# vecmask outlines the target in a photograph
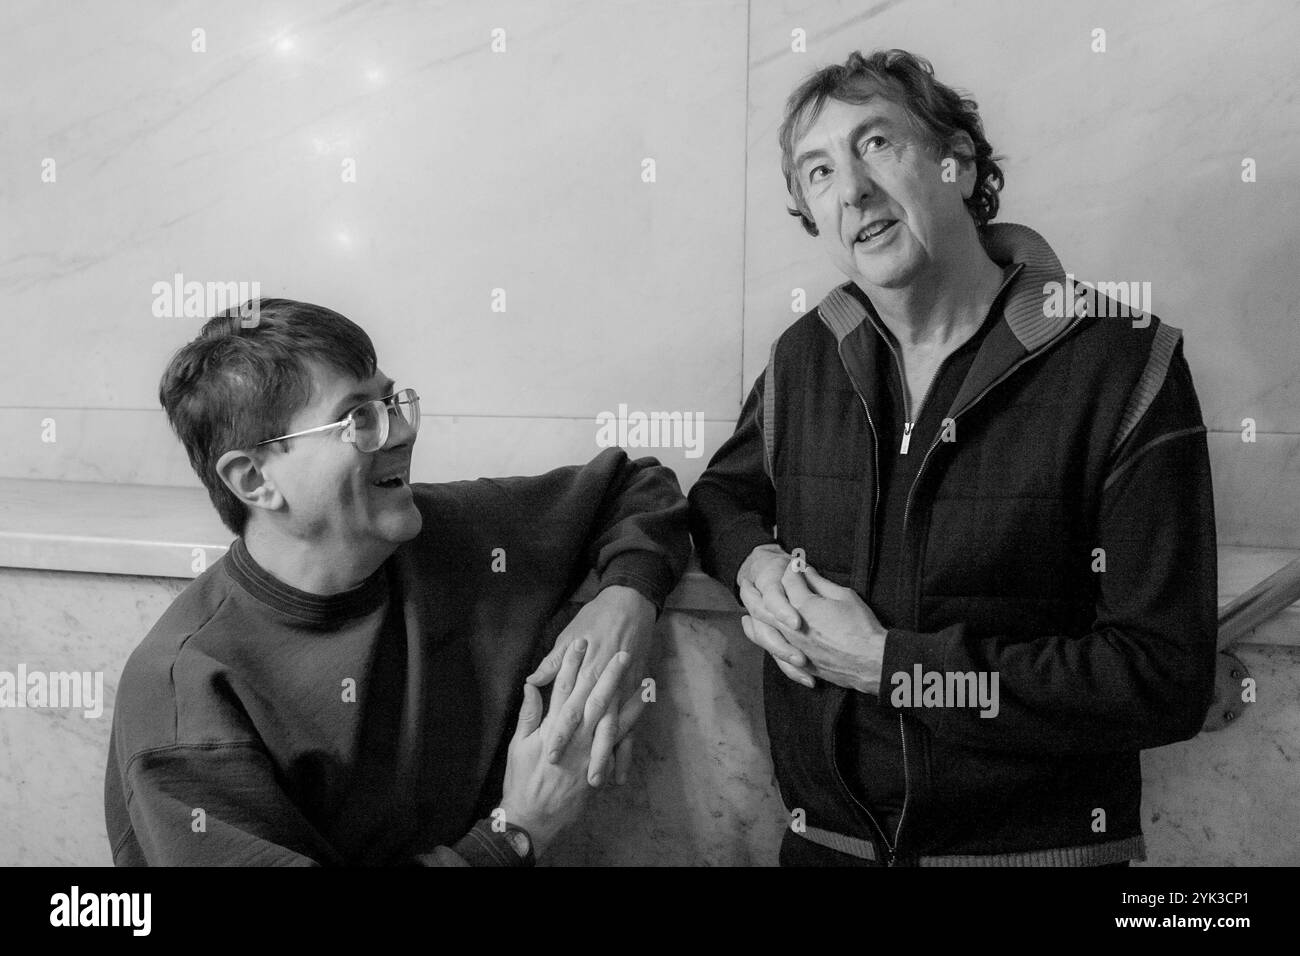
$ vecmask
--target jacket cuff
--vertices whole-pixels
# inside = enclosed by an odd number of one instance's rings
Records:
[[[630,586],[649,600],[656,607],[656,619],[662,611],[668,595],[675,584],[674,575],[666,560],[660,555],[644,551],[627,551],[616,556],[608,562],[599,578],[599,591],[614,585]]]
[[[530,861],[519,857],[505,834],[493,831],[489,820],[485,819],[477,822],[474,826],[452,849],[471,866],[499,866],[520,867],[530,865]]]
[[[765,545],[781,545],[766,529],[756,527],[743,517],[735,522],[732,527],[724,529],[716,536],[715,554],[719,581],[726,586],[738,603],[742,604],[736,579],[740,569],[755,548]]]
[[[953,641],[958,639],[964,625],[956,624],[936,632],[921,632],[898,628],[887,629],[882,662],[880,688],[878,702],[881,707],[898,710],[923,710],[918,701],[912,700],[894,704],[892,691],[898,686],[894,680],[896,674],[905,674],[909,685],[914,679],[917,665],[923,674],[930,671],[944,672],[948,648]]]

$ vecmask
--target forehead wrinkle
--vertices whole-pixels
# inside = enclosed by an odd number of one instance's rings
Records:
[[[886,114],[883,107],[892,101],[877,91],[866,95],[859,103],[832,96],[808,104],[797,119],[792,140],[796,145],[807,136],[809,131],[817,122],[829,102],[833,101],[849,106],[861,106],[872,105],[878,107],[855,123],[850,135],[855,136],[869,128],[878,126],[892,131],[899,128],[899,124],[891,117]],[[827,151],[821,148],[805,150],[797,154],[793,165],[797,169],[812,156]],[[910,120],[910,115],[904,110]]]

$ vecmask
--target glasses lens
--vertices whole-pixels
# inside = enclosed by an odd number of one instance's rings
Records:
[[[418,430],[420,418],[419,398],[413,389],[405,389],[386,399],[374,400],[356,408],[351,414],[353,436],[357,449],[362,452],[375,452],[386,444],[390,431],[390,415],[397,417],[414,432]]]
[[[420,419],[419,395],[412,389],[404,389],[396,394],[394,404],[399,416],[407,426],[411,427],[413,431],[418,431]]]
[[[381,447],[386,436],[387,417],[382,402],[377,401],[367,403],[355,409],[351,415],[354,426],[355,442],[358,450],[364,452],[372,452]]]

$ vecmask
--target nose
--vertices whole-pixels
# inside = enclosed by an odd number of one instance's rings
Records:
[[[382,449],[387,450],[402,448],[413,444],[416,438],[417,431],[395,408],[388,409],[389,421],[388,435]]]
[[[844,206],[860,208],[873,196],[877,188],[866,162],[855,155],[842,167],[843,173],[840,177],[840,199]]]

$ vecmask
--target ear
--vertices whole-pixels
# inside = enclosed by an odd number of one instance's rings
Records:
[[[969,134],[960,130],[953,134],[943,154],[957,159],[957,183],[961,190],[963,199],[969,199],[973,194],[976,182],[975,145]]]
[[[283,495],[276,487],[273,480],[265,474],[256,458],[247,450],[232,450],[222,455],[215,465],[217,474],[234,496],[250,508],[259,508],[267,510],[277,510],[286,504]]]

